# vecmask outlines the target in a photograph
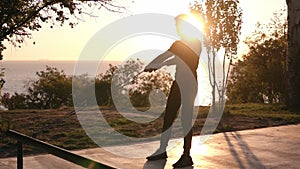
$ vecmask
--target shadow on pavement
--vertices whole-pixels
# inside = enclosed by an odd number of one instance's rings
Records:
[[[143,169],[164,169],[166,165],[167,160],[158,160],[156,161],[148,161],[144,164]],[[188,166],[190,167],[179,168],[182,169],[194,169],[194,167],[192,166]],[[174,169],[176,169],[175,167]]]
[[[230,152],[239,166],[239,168],[260,168],[264,168],[264,166],[256,156],[251,150],[247,143],[243,140],[241,135],[237,132],[232,132],[230,133],[223,133],[229,148]],[[232,142],[236,142],[237,143],[232,143]],[[244,162],[246,159],[246,163]],[[241,152],[239,150],[240,148]]]
[[[164,168],[166,164],[167,160],[159,160],[155,161],[148,161],[144,164],[143,169],[164,169]]]

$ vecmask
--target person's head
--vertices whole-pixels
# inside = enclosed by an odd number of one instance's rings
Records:
[[[198,20],[191,15],[185,14],[181,14],[175,17],[177,31],[179,36],[184,39],[191,39],[198,38],[199,34],[201,34],[199,26],[200,24],[199,20]]]

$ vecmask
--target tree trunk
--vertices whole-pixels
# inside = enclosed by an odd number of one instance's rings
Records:
[[[287,65],[287,77],[288,107],[292,110],[300,110],[300,0],[286,0],[288,8],[288,46],[286,63]]]

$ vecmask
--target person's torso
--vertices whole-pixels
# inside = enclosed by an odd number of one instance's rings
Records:
[[[170,51],[174,54],[176,61],[176,71],[175,78],[181,78],[186,76],[188,72],[189,73],[193,73],[194,77],[197,78],[196,71],[198,67],[199,61],[199,56],[201,52],[201,43],[200,41],[196,41],[192,44],[187,44],[181,41],[175,41],[169,50]]]

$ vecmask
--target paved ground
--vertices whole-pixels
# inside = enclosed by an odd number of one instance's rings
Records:
[[[207,169],[222,169],[226,168],[230,169],[237,168],[261,169],[265,168],[280,169],[300,169],[300,124],[297,125],[293,125],[241,131],[216,134],[211,136],[204,144],[200,144],[199,140],[204,138],[198,136],[193,138],[193,144],[192,155],[195,165],[186,169],[196,168]],[[75,153],[88,157],[117,168],[128,169],[169,169],[176,160],[180,157],[182,150],[182,142],[167,152],[169,156],[167,161],[162,160],[154,162],[146,162],[145,157],[157,147],[158,142],[151,142],[149,143],[139,144],[127,146],[110,147],[110,151],[113,151],[117,154],[122,153],[122,156],[109,153],[105,150],[99,148],[75,151]],[[39,155],[24,157],[24,169],[76,169],[82,168],[51,155]],[[8,158],[4,159],[0,159],[0,169],[7,169],[16,168],[16,158]],[[138,151],[139,158],[128,158]],[[173,140],[174,143],[178,143],[178,140]]]

